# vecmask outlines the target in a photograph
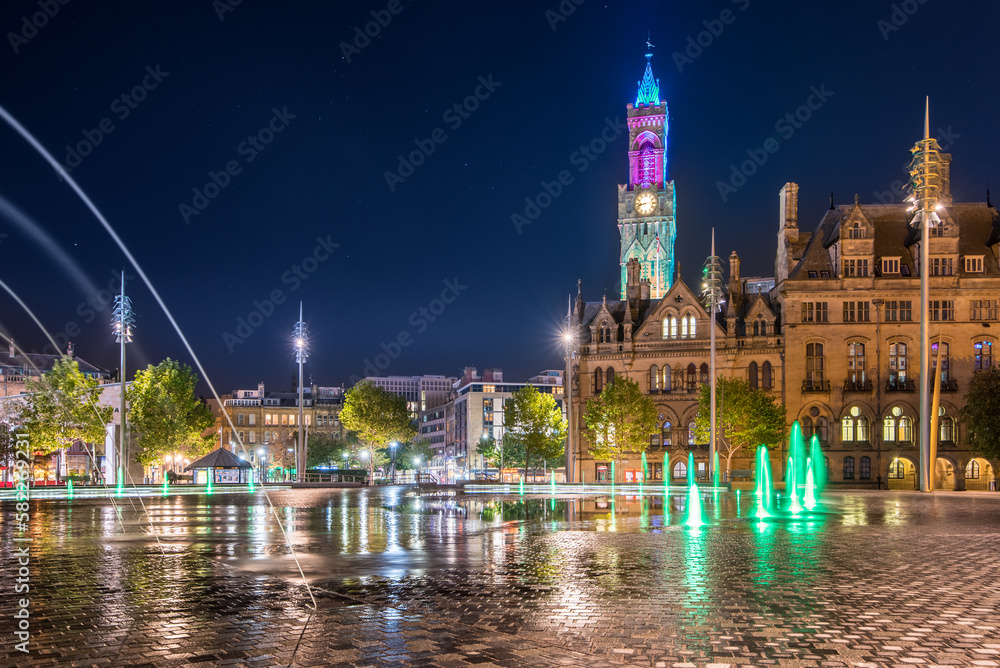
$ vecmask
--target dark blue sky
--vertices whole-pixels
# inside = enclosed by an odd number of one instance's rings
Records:
[[[383,374],[456,373],[464,365],[499,366],[514,380],[562,363],[554,338],[579,277],[588,300],[617,293],[616,184],[626,181],[626,144],[621,138],[583,166],[573,153],[599,136],[608,120],[623,119],[643,71],[647,30],[656,46],[653,66],[670,109],[669,169],[677,187],[678,254],[690,283],[697,278],[714,224],[720,256],[739,251],[746,275],[773,273],[778,188],[788,180],[799,182],[801,226],[818,224],[833,190],[839,203],[890,189],[922,129],[923,95],[931,95],[932,128],[954,156],[952,187],[956,201],[981,201],[1000,145],[997,105],[996,2],[885,2],[581,2],[565,20],[555,21],[560,2],[250,2],[222,11],[223,1],[101,3],[12,0],[3,4],[0,103],[62,161],[69,146],[100,139],[72,174],[109,219],[175,315],[220,392],[264,382],[286,388],[294,368],[289,336],[302,298],[314,348],[306,370],[322,385],[346,382],[394,340],[408,341]],[[1,212],[3,280],[23,298],[51,332],[76,341],[78,354],[99,365],[117,368],[117,350],[107,325],[110,315],[79,278],[103,288],[126,259],[96,220],[25,141],[5,126],[0,129],[0,195],[52,238],[64,258]],[[130,290],[140,320],[129,366],[190,357],[145,287],[137,279]],[[575,180],[519,235],[510,218],[564,169]],[[2,295],[0,327],[28,349],[41,349],[45,338],[11,298]],[[771,137],[781,145],[735,193],[720,196],[718,183]],[[430,137],[435,150],[392,190],[384,175]],[[793,134],[777,121],[807,102],[814,87],[831,94]],[[379,36],[344,57],[344,46],[376,11]],[[445,112],[479,90],[478,108],[464,116]],[[212,181],[226,186],[203,202],[192,192]],[[251,330],[236,327],[255,310],[255,299],[265,313]],[[284,301],[271,308],[265,303],[276,290]]]

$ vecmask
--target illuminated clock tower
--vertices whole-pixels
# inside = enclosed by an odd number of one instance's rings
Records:
[[[629,174],[628,183],[618,186],[618,222],[621,244],[620,254],[622,298],[626,296],[626,264],[632,257],[640,261],[641,279],[651,284],[650,298],[662,298],[673,283],[674,245],[676,235],[674,182],[669,179],[667,164],[667,143],[669,128],[667,102],[660,99],[659,80],[654,78],[650,62],[653,54],[646,54],[647,64],[643,78],[640,82],[636,102],[627,106]]]

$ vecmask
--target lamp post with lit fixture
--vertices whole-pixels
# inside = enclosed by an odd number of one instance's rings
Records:
[[[296,476],[300,481],[305,470],[307,451],[307,445],[303,440],[303,405],[304,401],[303,378],[303,366],[309,354],[308,343],[308,331],[303,319],[303,309],[302,302],[300,302],[300,314],[298,322],[293,326],[293,337],[295,346],[298,369],[298,438],[296,446],[295,458]]]
[[[112,314],[112,330],[116,340],[120,345],[120,368],[119,372],[120,388],[120,395],[119,414],[120,424],[116,467],[112,467],[118,477],[115,482],[120,486],[124,484],[124,478],[127,472],[126,408],[126,394],[125,390],[126,374],[126,344],[132,342],[132,337],[135,319],[130,299],[125,295],[125,274],[123,270],[121,284],[121,293],[115,297],[115,302]]]
[[[905,200],[911,203],[910,211],[916,211],[910,225],[919,227],[921,232],[920,251],[920,281],[921,285],[919,395],[920,405],[919,416],[920,424],[919,469],[918,474],[920,491],[928,492],[933,490],[931,451],[930,378],[929,309],[929,283],[930,267],[929,248],[930,228],[942,224],[938,212],[942,210],[941,197],[943,189],[942,166],[944,162],[936,139],[930,138],[929,125],[929,98],[926,99],[924,137],[911,150],[913,157],[909,166],[910,181],[908,185],[909,195]]]
[[[575,353],[576,336],[572,326],[572,312],[568,305],[566,324],[562,337],[565,349],[566,373],[563,380],[564,392],[566,399],[566,409],[567,427],[565,453],[565,481],[570,484],[575,478],[575,467],[574,448],[575,444],[572,413],[572,399],[573,365]],[[502,467],[500,474],[502,478]]]

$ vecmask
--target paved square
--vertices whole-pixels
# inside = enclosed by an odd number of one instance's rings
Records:
[[[706,527],[683,527],[683,497],[631,497],[574,499],[508,495],[417,496],[401,488],[271,492],[279,516],[293,528],[290,535],[319,604],[315,612],[262,495],[179,496],[144,500],[161,541],[154,539],[140,503],[118,498],[122,520],[104,499],[32,502],[30,655],[14,651],[16,557],[8,501],[3,515],[0,614],[5,618],[0,666],[569,666],[636,665],[684,668],[720,664],[831,666],[996,666],[1000,660],[1000,494],[843,493],[829,496],[825,513],[806,519],[761,524],[747,518],[748,504],[730,495],[705,496]]]

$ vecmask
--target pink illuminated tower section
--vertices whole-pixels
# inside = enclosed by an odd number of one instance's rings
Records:
[[[618,222],[621,244],[620,254],[622,298],[625,298],[626,264],[632,257],[639,261],[641,268],[641,280],[650,281],[650,298],[662,298],[673,282],[674,262],[674,245],[676,236],[674,183],[669,178],[667,163],[667,145],[669,126],[667,102],[659,97],[659,80],[654,78],[651,65],[652,54],[646,54],[647,64],[643,78],[638,85],[638,92],[635,103],[627,105],[629,136],[628,154],[629,162],[628,184],[618,185]]]

